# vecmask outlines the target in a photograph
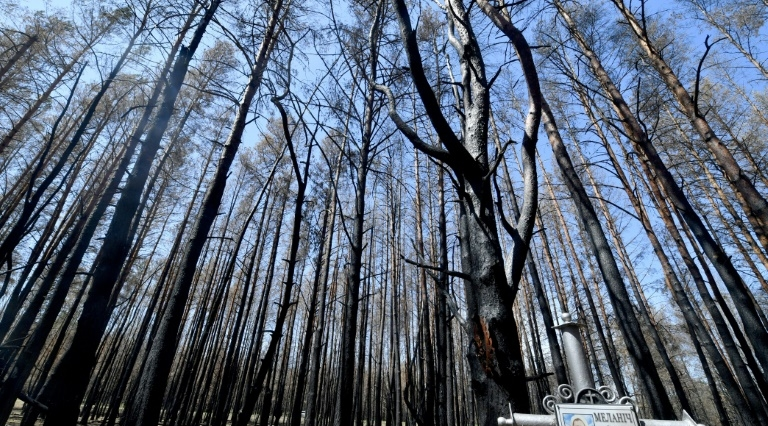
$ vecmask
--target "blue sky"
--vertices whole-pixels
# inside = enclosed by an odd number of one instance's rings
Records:
[[[36,10],[41,10],[45,9],[49,5],[55,7],[61,7],[70,4],[70,1],[66,0],[54,0],[50,1],[38,0],[27,0],[23,2],[25,6],[31,9]]]

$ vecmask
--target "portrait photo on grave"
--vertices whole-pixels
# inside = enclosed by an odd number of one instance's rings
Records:
[[[588,414],[584,415],[569,413],[565,413],[563,416],[563,420],[566,425],[571,426],[595,426],[594,420],[592,416]]]

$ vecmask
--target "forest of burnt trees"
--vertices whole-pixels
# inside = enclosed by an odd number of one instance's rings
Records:
[[[677,419],[683,409],[705,425],[768,425],[768,0],[521,0],[140,0],[0,1],[0,424],[88,425],[491,425],[510,412],[542,413],[541,399],[569,380],[556,326],[565,311],[577,317],[596,384],[633,399],[642,418]]]

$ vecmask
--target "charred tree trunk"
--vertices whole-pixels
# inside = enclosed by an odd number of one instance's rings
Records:
[[[198,261],[210,229],[218,212],[230,167],[241,142],[251,102],[260,84],[281,27],[282,0],[273,7],[259,51],[256,56],[249,80],[238,107],[236,117],[220,158],[214,175],[203,199],[201,209],[193,229],[193,233],[182,257],[181,270],[171,289],[171,297],[163,315],[148,356],[148,360],[139,382],[136,399],[128,411],[125,424],[133,426],[154,425],[159,421],[162,400],[177,344],[179,329]],[[207,25],[221,2],[216,0],[209,7],[203,20]]]
[[[207,12],[197,29],[189,47],[182,47],[170,76],[170,81],[165,90],[162,106],[143,144],[133,170],[121,194],[103,244],[94,263],[92,285],[87,295],[77,329],[71,345],[53,373],[44,393],[49,407],[46,423],[72,424],[76,422],[79,406],[87,386],[89,373],[95,362],[95,353],[115,304],[110,300],[112,293],[122,284],[117,281],[130,248],[135,230],[131,225],[138,210],[141,196],[153,161],[174,109],[174,105],[192,58],[216,8],[215,3]]]
[[[13,67],[29,49],[31,47],[39,40],[39,34],[34,34],[30,35],[24,34],[27,38],[16,50],[12,57],[7,60],[0,69],[0,88],[2,88],[4,84],[3,78],[8,71],[13,68]]]
[[[756,188],[752,180],[740,166],[728,148],[715,133],[709,124],[703,113],[699,112],[698,99],[698,79],[696,89],[693,98],[688,92],[652,42],[644,27],[622,0],[612,0],[625,19],[636,36],[641,47],[650,60],[651,64],[657,71],[678,102],[682,110],[688,117],[693,127],[712,153],[716,162],[725,174],[745,212],[748,219],[766,251],[768,251],[768,202]],[[768,353],[765,357],[761,357],[762,368],[768,368]],[[756,336],[761,342],[764,348],[768,343],[768,337]]]
[[[586,191],[575,172],[570,157],[560,136],[549,106],[544,101],[544,124],[557,161],[572,196],[588,239],[588,243],[597,260],[600,271],[607,288],[610,299],[629,353],[635,367],[643,391],[652,403],[652,412],[656,418],[672,419],[676,418],[674,411],[641,330],[625,284],[608,241]]]
[[[355,197],[351,232],[349,236],[349,256],[345,279],[344,313],[342,319],[340,359],[334,423],[340,426],[350,426],[353,422],[354,407],[355,357],[359,303],[359,296],[362,270],[363,240],[365,229],[366,190],[373,146],[374,111],[375,91],[370,83],[365,92],[365,104],[362,133],[356,168]],[[381,29],[386,0],[378,0],[369,34],[369,47],[370,55],[368,59],[367,80],[374,83],[377,77],[379,40],[381,36]]]
[[[574,22],[562,6],[558,6],[558,10],[582,51],[587,56],[591,69],[607,94],[633,146],[638,152],[644,165],[655,177],[669,201],[681,215],[717,271],[733,299],[751,343],[757,348],[768,347],[768,334],[762,324],[747,292],[749,291],[730,259],[713,238],[687,198],[665,165],[637,119],[631,111],[628,105],[597,57],[577,29]],[[768,353],[758,350],[757,356],[763,365]],[[753,407],[763,413],[761,408]]]
[[[398,19],[402,41],[406,51],[411,77],[429,119],[443,145],[439,147],[423,142],[417,134],[398,114],[394,96],[388,87],[377,85],[377,89],[386,94],[390,101],[389,114],[399,129],[417,149],[445,163],[455,173],[459,200],[459,229],[462,265],[468,318],[467,333],[471,343],[469,358],[473,387],[478,403],[478,417],[481,425],[494,424],[499,413],[506,412],[509,402],[515,411],[528,412],[529,404],[522,353],[515,320],[512,312],[515,290],[520,280],[532,233],[537,202],[535,158],[535,147],[541,114],[541,95],[534,63],[527,42],[516,28],[509,26],[514,36],[513,43],[522,62],[530,97],[529,114],[526,120],[523,142],[525,196],[517,226],[510,266],[512,281],[508,281],[497,230],[491,181],[496,165],[491,165],[488,156],[489,85],[480,48],[471,25],[469,10],[459,1],[449,1],[446,5],[452,12],[449,17],[449,38],[461,59],[463,94],[462,141],[457,137],[446,120],[424,71],[415,33],[404,0],[394,0],[393,5]]]

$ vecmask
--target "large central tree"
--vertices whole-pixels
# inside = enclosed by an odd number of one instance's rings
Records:
[[[382,84],[376,87],[390,98],[390,116],[402,134],[419,150],[446,165],[453,173],[458,199],[461,263],[467,306],[466,330],[470,344],[468,356],[479,424],[491,425],[499,415],[508,412],[510,402],[515,411],[528,412],[529,404],[523,359],[512,309],[516,286],[520,279],[532,232],[537,204],[537,181],[534,161],[536,140],[541,117],[541,95],[537,75],[528,44],[520,32],[512,42],[522,65],[529,95],[529,111],[525,121],[522,147],[524,202],[513,233],[514,245],[507,261],[510,268],[505,268],[505,258],[500,244],[494,207],[492,177],[503,153],[499,152],[495,161],[488,157],[491,80],[487,78],[481,49],[471,23],[470,10],[459,0],[446,0],[444,7],[449,32],[448,39],[458,55],[461,71],[461,110],[455,121],[446,117],[423,67],[417,38],[404,0],[393,0],[392,4],[397,18],[412,80],[426,114],[442,145],[438,146],[424,141],[414,129],[400,117],[392,90]],[[451,126],[451,121],[460,123],[460,132],[455,132]]]

